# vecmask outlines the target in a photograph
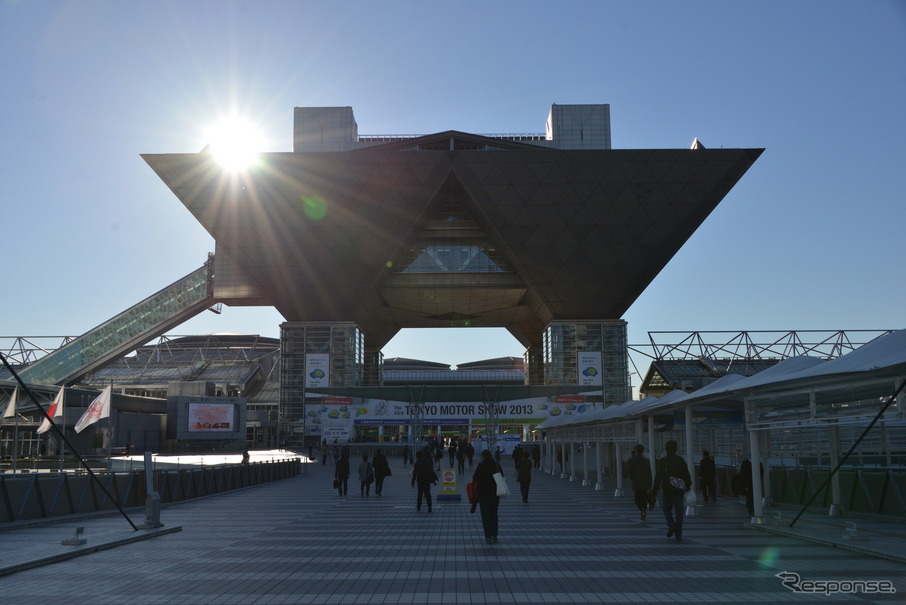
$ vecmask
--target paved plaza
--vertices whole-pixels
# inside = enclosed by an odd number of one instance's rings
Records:
[[[749,527],[744,505],[730,499],[697,508],[697,515],[687,518],[682,543],[666,537],[662,511],[654,510],[642,523],[629,494],[616,499],[612,480],[601,490],[536,471],[528,504],[520,500],[511,461],[503,462],[513,494],[501,501],[499,544],[484,543],[479,513],[471,514],[466,500],[437,502],[432,513],[415,511],[415,492],[401,458],[393,458],[382,496],[361,497],[353,480],[346,498],[331,488],[333,466],[313,463],[298,477],[163,508],[160,529],[134,531],[120,515],[0,530],[0,588],[5,602],[18,604],[62,602],[72,605],[179,603],[196,604],[356,603],[361,604],[432,603],[494,604],[501,603],[885,603],[906,601],[906,526],[858,523],[861,540],[847,539],[840,524],[815,516],[804,518],[788,536],[786,525],[797,511],[784,511],[762,528]],[[74,527],[84,527],[85,546],[63,546],[60,541],[74,537]],[[889,581],[896,593],[864,594],[863,587],[884,587]],[[131,516],[137,526],[145,520],[143,510]],[[788,571],[787,584],[800,588],[794,592],[777,574]]]

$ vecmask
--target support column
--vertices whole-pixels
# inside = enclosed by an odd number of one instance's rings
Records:
[[[585,442],[582,447],[583,449],[582,453],[583,465],[583,479],[581,485],[586,486],[590,485],[589,475],[588,460],[588,455],[589,443]]]
[[[838,463],[840,451],[839,442],[839,427],[835,420],[832,420],[828,426],[828,440],[830,456],[830,470],[835,469]],[[839,472],[833,475],[831,479],[831,490],[832,502],[829,509],[828,515],[832,517],[842,516],[842,494],[840,484],[840,476]]]
[[[763,484],[764,498],[765,506],[771,506],[773,503],[773,490],[771,478],[771,468],[770,461],[771,457],[770,440],[770,431],[761,431],[761,450],[764,461],[764,476],[768,478]]]
[[[623,470],[621,444],[620,442],[614,442],[615,470],[616,468],[616,488],[614,494],[615,497],[623,497]]]
[[[383,355],[380,350],[366,347],[364,351],[363,385],[379,385],[383,384],[382,377],[383,359]]]
[[[761,467],[760,452],[758,432],[749,428],[749,439],[753,494],[753,515],[749,523],[760,525],[765,524],[763,500],[763,490],[760,471]],[[746,418],[747,428],[754,417],[754,411],[750,402],[747,399],[745,403],[746,409]]]
[[[649,462],[652,478],[656,477],[656,461],[657,453],[655,450],[654,425],[654,418],[650,414],[647,418],[648,422],[648,442]]]
[[[525,355],[526,384],[533,385],[545,385],[544,368],[544,357],[542,347],[533,347],[526,350]]]
[[[695,494],[696,479],[695,466],[693,455],[694,450],[692,416],[692,410],[691,406],[686,406],[684,410],[685,416],[686,461],[692,484],[690,487]],[[685,514],[688,516],[695,516],[696,512],[696,506],[685,506]]]
[[[569,451],[569,466],[570,470],[569,481],[573,482],[577,481],[577,478],[575,470],[576,466],[575,461],[576,460],[575,443],[571,441]]]
[[[560,479],[568,479],[567,466],[568,451],[567,450],[567,443],[563,442],[559,443],[560,449]]]
[[[604,464],[604,450],[608,446],[607,442],[596,442],[596,461],[597,469],[595,490],[600,492],[603,488]]]

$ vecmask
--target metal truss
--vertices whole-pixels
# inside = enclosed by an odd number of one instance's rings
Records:
[[[782,359],[804,355],[810,355],[830,359],[843,355],[893,330],[845,330],[827,331],[817,330],[777,331],[762,330],[733,332],[723,331],[666,331],[648,332],[649,344],[628,345],[629,350],[654,360],[713,359]]]

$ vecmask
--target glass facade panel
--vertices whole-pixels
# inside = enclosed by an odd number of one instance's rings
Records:
[[[545,383],[550,385],[563,384],[578,384],[578,363],[579,353],[590,352],[597,352],[601,353],[604,403],[610,404],[623,403],[631,398],[630,380],[629,382],[626,322],[619,320],[609,322],[551,322],[545,331],[543,338]]]
[[[196,271],[110,320],[74,340],[67,345],[48,355],[19,373],[23,381],[38,384],[56,384],[118,350],[125,344],[131,342],[145,334],[153,334],[155,330],[209,297],[210,289],[209,265],[207,264]]]
[[[357,386],[363,384],[365,363],[364,336],[354,323],[313,323],[285,323],[281,325],[281,386],[280,391],[278,439],[287,443],[301,445],[304,433],[306,393],[306,354],[328,354],[330,358],[329,373],[330,386]]]
[[[499,263],[491,258],[491,252],[487,251],[476,245],[469,245],[454,244],[450,245],[431,245],[412,252],[417,256],[400,272],[410,273],[497,273],[506,271]]]

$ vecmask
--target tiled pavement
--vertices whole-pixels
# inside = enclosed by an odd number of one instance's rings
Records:
[[[662,512],[651,511],[648,522],[640,522],[629,495],[615,499],[613,482],[599,491],[540,472],[535,472],[528,505],[521,502],[510,471],[511,494],[500,507],[500,542],[490,546],[483,541],[479,514],[470,514],[466,501],[436,502],[433,514],[415,512],[415,494],[400,458],[394,459],[382,496],[359,497],[357,485],[342,499],[330,488],[333,467],[311,464],[308,473],[291,479],[167,507],[161,513],[162,529],[133,531],[123,517],[105,517],[0,531],[0,593],[6,603],[131,604],[418,603],[703,603],[906,602],[906,526],[859,524],[868,541],[845,541],[842,529],[816,516],[798,522],[793,535],[778,535],[795,512],[784,513],[786,521],[758,529],[746,526],[745,507],[732,500],[702,507],[687,520],[682,543],[666,538]],[[858,581],[891,581],[896,594],[814,594],[787,589],[776,573],[799,573],[802,588],[809,581],[843,582],[830,588],[853,589]],[[837,541],[843,546],[878,549],[884,559],[809,540]],[[72,537],[75,526],[84,526],[85,546],[62,546],[61,540]],[[131,517],[137,525],[144,521],[143,510]]]

